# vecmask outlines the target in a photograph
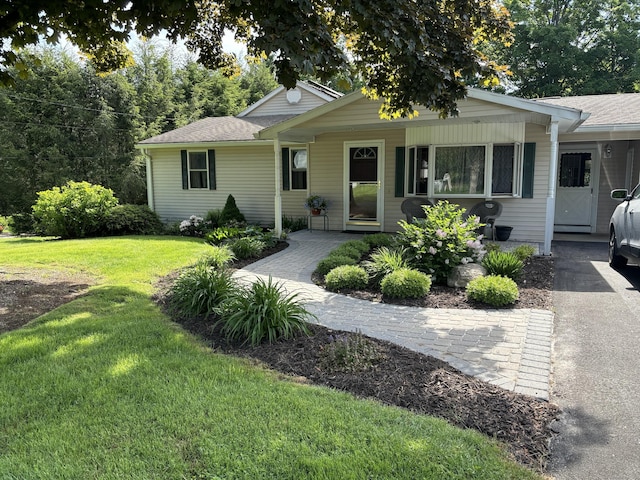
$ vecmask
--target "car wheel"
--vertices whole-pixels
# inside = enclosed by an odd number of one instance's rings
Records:
[[[616,268],[621,268],[626,266],[628,261],[624,256],[619,255],[617,244],[617,240],[616,235],[614,230],[611,230],[610,238],[609,243],[609,263],[611,267]]]

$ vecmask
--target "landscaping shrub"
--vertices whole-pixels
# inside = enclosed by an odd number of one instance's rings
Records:
[[[157,214],[146,205],[140,205],[126,204],[124,205],[117,205],[110,210],[107,215],[104,226],[105,228],[104,233],[108,235],[154,235],[162,233],[164,228],[163,224]]]
[[[332,255],[325,258],[319,262],[317,266],[315,272],[320,275],[326,276],[330,271],[339,266],[346,265],[356,265],[358,260],[355,260],[351,257],[343,255]]]
[[[362,241],[363,241],[369,244],[370,249],[372,249],[384,246],[388,247],[392,245],[393,240],[393,236],[389,234],[385,233],[375,233],[373,234],[368,234],[364,235]]]
[[[360,331],[353,334],[347,335],[341,334],[329,335],[329,343],[321,350],[321,359],[320,363],[323,369],[338,372],[357,372],[367,370],[384,360],[385,356],[378,344],[365,337]]]
[[[467,219],[462,218],[465,210],[446,201],[441,201],[426,210],[426,219],[415,219],[415,223],[409,223],[404,220],[399,221],[401,229],[396,236],[397,245],[406,248],[410,265],[415,268],[435,277],[437,281],[444,282],[454,266],[462,264],[481,261],[485,251],[475,231],[481,226],[478,217],[474,216]]]
[[[384,277],[381,283],[381,290],[383,295],[394,298],[419,298],[427,295],[431,287],[431,278],[423,272],[407,268],[401,268],[390,273]]]
[[[363,255],[369,252],[371,248],[368,242],[361,240],[350,240],[343,243],[339,248],[343,247],[348,248],[353,248],[359,251],[361,255]]]
[[[501,275],[516,280],[521,276],[524,265],[522,261],[514,254],[510,252],[494,251],[490,251],[483,259],[482,263],[490,275]]]
[[[234,227],[222,226],[216,228],[209,232],[205,234],[205,240],[210,244],[215,245],[219,245],[226,241],[239,237],[242,230],[238,227]]]
[[[179,226],[180,234],[184,236],[203,237],[207,234],[210,229],[208,224],[203,218],[196,215],[192,215],[187,219],[182,221]]]
[[[36,233],[35,221],[32,214],[28,214],[14,214],[8,218],[7,227],[8,225],[9,229],[14,235],[27,234],[31,234]]]
[[[234,222],[242,224],[246,222],[244,215],[240,211],[236,204],[234,197],[230,194],[227,198],[225,205],[220,215],[219,220],[219,225],[224,226]]]
[[[375,250],[371,255],[371,259],[362,263],[374,283],[379,284],[386,275],[396,270],[409,267],[406,257],[406,248],[392,248],[384,246]]]
[[[287,231],[292,232],[303,230],[308,228],[307,217],[301,217],[293,218],[295,217],[282,216],[282,228]]]
[[[235,254],[228,245],[220,245],[222,246],[213,245],[211,249],[199,259],[199,263],[218,269],[224,268],[230,265],[236,258]]]
[[[237,238],[229,242],[229,246],[233,252],[237,259],[243,260],[256,257],[260,255],[266,246],[264,241],[257,237],[248,237]]]
[[[518,299],[519,293],[516,283],[511,279],[507,277],[492,275],[479,277],[470,281],[466,288],[467,298],[497,307],[512,304]]]
[[[220,219],[222,215],[222,210],[218,209],[214,210],[209,210],[205,216],[204,219],[208,224],[211,229],[214,229],[222,225],[221,224]]]
[[[495,251],[501,251],[501,247],[500,244],[494,242],[491,242],[484,244],[485,251],[488,253],[488,252]]]
[[[307,319],[316,318],[303,307],[297,294],[287,295],[282,286],[269,278],[268,282],[258,278],[251,287],[238,289],[221,304],[217,311],[220,315],[220,319],[223,334],[230,339],[248,342],[252,345],[257,345],[266,339],[270,343],[278,340],[291,338],[299,332],[308,333]]]
[[[520,245],[514,249],[512,253],[520,260],[524,262],[535,254],[537,250],[533,246],[529,245]]]
[[[329,253],[329,257],[336,256],[345,256],[351,258],[357,262],[360,260],[363,254],[357,247],[350,245],[344,244],[334,249]]]
[[[339,291],[345,289],[365,289],[368,283],[368,274],[364,268],[354,265],[342,265],[333,269],[326,275],[325,280],[326,288],[331,291]]]
[[[201,263],[186,270],[179,276],[170,290],[169,303],[171,310],[180,317],[187,318],[202,316],[209,317],[217,306],[228,297],[228,295],[238,288],[228,269],[210,267],[203,263]]]
[[[113,191],[98,185],[93,185],[87,182],[79,182],[69,181],[66,185],[37,193],[38,199],[32,208],[37,230],[41,230],[45,235],[58,236],[64,238],[83,238],[93,236],[104,230],[104,224],[108,214],[118,203],[117,198],[113,195]]]

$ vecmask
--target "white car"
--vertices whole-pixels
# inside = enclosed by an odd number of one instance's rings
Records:
[[[627,189],[616,189],[611,192],[611,198],[622,202],[616,208],[613,213],[610,220],[609,255],[609,262],[612,267],[624,267],[630,259],[634,261],[640,260],[640,183],[629,193]]]

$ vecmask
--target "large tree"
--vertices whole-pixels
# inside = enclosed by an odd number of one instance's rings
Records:
[[[165,30],[171,39],[188,38],[188,45],[199,51],[200,61],[211,67],[228,65],[230,59],[222,51],[222,37],[225,30],[234,30],[237,39],[246,43],[250,55],[274,54],[278,80],[287,87],[293,87],[300,75],[312,74],[321,79],[334,77],[353,63],[364,79],[368,95],[386,98],[383,115],[412,114],[414,104],[422,104],[439,111],[444,115],[456,112],[456,101],[465,95],[465,80],[478,77],[492,78],[497,68],[477,50],[477,40],[506,38],[510,26],[507,13],[497,0],[428,0],[222,0],[117,0],[3,0],[0,6],[0,37],[9,41],[0,52],[0,65],[21,64],[14,49],[37,42],[42,36],[53,42],[63,34],[85,51],[90,52],[104,68],[120,65],[124,60],[124,55],[114,42],[126,40],[132,31],[148,36]]]
[[[637,91],[640,83],[640,0],[508,0],[504,3],[510,11],[516,25],[514,31],[514,43],[508,48],[497,48],[499,61],[508,65],[513,73],[512,80],[520,96],[533,97],[629,92]]]

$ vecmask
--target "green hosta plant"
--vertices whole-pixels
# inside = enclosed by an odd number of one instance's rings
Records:
[[[211,267],[202,263],[187,269],[179,276],[170,290],[169,301],[170,307],[179,317],[187,318],[201,316],[209,317],[214,311],[237,287],[229,270]]]
[[[427,295],[431,287],[431,278],[422,272],[406,268],[401,268],[390,273],[384,277],[381,283],[381,292],[386,296],[396,298],[419,298]]]
[[[466,288],[467,296],[470,299],[498,307],[504,306],[515,303],[519,296],[518,288],[515,282],[510,278],[501,276],[489,275],[490,276],[479,277],[469,282]]]
[[[346,289],[365,289],[368,283],[368,275],[364,268],[354,265],[342,265],[333,269],[326,275],[325,280],[326,288],[331,291],[338,291]]]
[[[392,272],[400,269],[410,267],[406,258],[407,252],[405,248],[391,248],[383,246],[375,250],[371,255],[371,259],[362,263],[369,274],[372,281],[377,284],[380,283],[385,276]]]
[[[396,237],[397,245],[406,249],[411,266],[433,276],[439,281],[445,281],[448,275],[455,266],[462,264],[481,261],[485,253],[481,240],[482,237],[477,235],[476,230],[483,225],[475,215],[466,219],[463,216],[465,210],[446,201],[440,201],[435,205],[425,209],[427,218],[421,219],[416,219],[414,223],[409,223],[403,220],[399,222],[401,228]]]
[[[510,252],[496,251],[491,251],[484,256],[482,263],[490,275],[501,275],[516,280],[521,276],[524,265],[522,261],[514,254]]]
[[[252,345],[257,345],[265,340],[272,343],[282,338],[286,339],[291,338],[300,332],[307,333],[308,329],[305,321],[315,318],[313,314],[307,311],[301,303],[297,294],[287,295],[283,287],[269,277],[268,281],[257,279],[250,287],[237,289],[233,293],[217,310],[219,314],[223,333],[227,338],[248,342]]]

